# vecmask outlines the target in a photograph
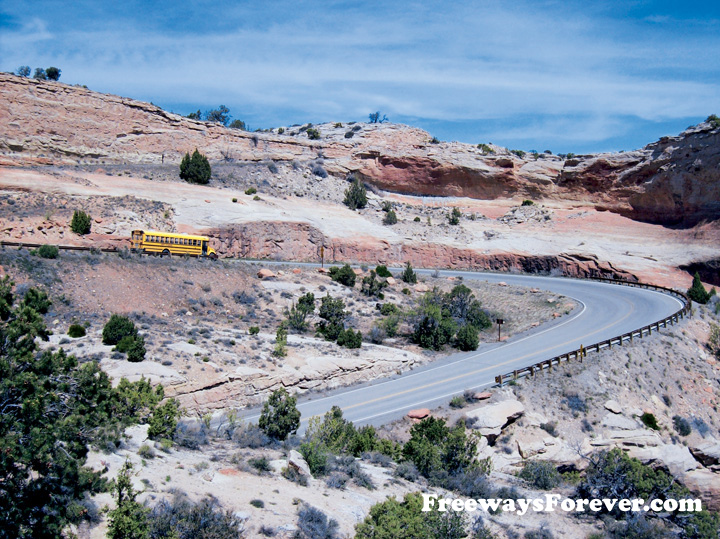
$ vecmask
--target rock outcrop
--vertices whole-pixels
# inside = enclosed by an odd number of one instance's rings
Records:
[[[486,199],[509,198],[558,199],[581,201],[642,221],[690,226],[720,217],[720,127],[712,123],[702,123],[675,137],[666,137],[634,152],[564,157],[529,153],[521,156],[496,146],[479,147],[458,143],[433,143],[428,133],[416,128],[392,124],[358,125],[351,138],[344,138],[345,129],[332,129],[329,124],[316,126],[322,134],[321,140],[312,141],[301,131],[251,133],[182,117],[151,104],[59,83],[0,74],[0,166],[19,165],[97,163],[178,163],[184,154],[198,148],[212,160],[241,162],[311,160],[322,154],[326,171],[339,177],[351,173],[380,188],[400,193],[439,196],[459,196]]]

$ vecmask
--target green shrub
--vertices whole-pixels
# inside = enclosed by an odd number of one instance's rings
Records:
[[[49,259],[54,259],[58,258],[59,250],[57,246],[51,245],[41,245],[37,250],[37,255],[42,258]]]
[[[337,344],[345,347],[350,349],[354,349],[361,348],[362,340],[362,335],[360,331],[354,332],[350,327],[339,334],[337,340]]]
[[[258,499],[254,499],[249,502],[253,507],[260,508],[264,508],[265,505],[263,500]]]
[[[420,222],[421,220],[419,216],[417,216],[412,220],[415,222]]]
[[[341,298],[334,299],[328,294],[321,299],[321,303],[318,314],[322,320],[317,327],[318,333],[322,334],[326,340],[332,341],[336,341],[341,332],[344,330],[344,322],[349,313],[344,311],[345,305]]]
[[[233,203],[237,203],[238,199],[235,197],[233,197],[232,200]]]
[[[459,395],[457,395],[450,400],[449,404],[451,408],[458,409],[463,407],[467,404],[466,400],[463,396]]]
[[[453,207],[452,211],[448,214],[448,220],[449,224],[454,226],[459,224],[462,214],[460,210],[456,207]]]
[[[260,329],[258,326],[251,326],[250,328],[249,326],[248,333],[251,335],[256,335],[259,333]]]
[[[477,148],[480,149],[482,154],[485,155],[494,154],[494,152],[492,148],[488,145],[483,143],[477,144]]]
[[[72,324],[68,329],[67,335],[73,338],[78,338],[82,337],[86,335],[86,330],[82,325],[76,324]]]
[[[400,312],[400,309],[394,304],[390,302],[385,302],[387,303],[382,304],[380,308],[380,313],[384,316],[395,314]]]
[[[130,336],[134,338],[137,334],[137,330],[133,322],[125,316],[113,314],[108,322],[104,326],[102,334],[102,343],[108,345],[117,345],[123,337]]]
[[[340,267],[334,266],[330,268],[329,273],[332,280],[349,287],[354,287],[356,280],[356,275],[353,269],[347,264],[343,265],[345,266]]]
[[[233,511],[223,510],[216,498],[209,496],[194,504],[184,495],[176,492],[172,500],[165,500],[155,505],[148,517],[150,525],[150,534],[136,537],[191,539],[236,539],[241,536],[238,531],[244,526],[244,522]],[[123,539],[132,539],[127,534]]]
[[[385,265],[377,265],[375,269],[376,274],[380,277],[384,278],[391,277],[392,273],[389,271]]]
[[[454,511],[441,512],[436,510],[422,512],[423,500],[421,493],[410,493],[405,495],[404,500],[398,500],[392,497],[371,507],[370,511],[366,518],[356,526],[356,539],[402,538],[457,539],[468,537],[462,513]],[[471,537],[479,537],[477,534]]]
[[[700,278],[699,273],[696,272],[694,276],[692,286],[688,289],[687,294],[691,300],[701,304],[706,304],[709,300],[711,296],[705,288],[702,283]]]
[[[260,456],[262,457],[251,458],[248,460],[248,464],[258,471],[261,472],[270,472],[271,470],[270,462],[266,456]]]
[[[345,192],[345,196],[343,203],[352,210],[365,208],[367,204],[367,193],[366,189],[362,184],[359,179],[355,178],[352,184]]]
[[[361,288],[361,293],[367,296],[383,297],[382,290],[388,286],[387,282],[376,279],[376,272],[371,269],[369,275],[363,278]]]
[[[91,229],[92,219],[90,215],[81,210],[76,210],[73,215],[70,226],[73,232],[79,235],[84,235],[90,233]]]
[[[525,152],[521,150],[510,150],[510,153],[513,154],[522,159],[525,156]]]
[[[165,439],[172,440],[175,434],[177,428],[178,420],[181,414],[179,404],[175,399],[171,398],[164,403],[153,410],[149,419],[148,437],[155,440],[160,439]]]
[[[136,337],[135,335],[127,335],[122,337],[113,350],[123,353],[127,353],[130,348],[134,342]]]
[[[561,481],[561,476],[553,464],[547,461],[527,461],[518,476],[527,481],[534,487],[543,490],[549,490],[559,485]]]
[[[148,445],[144,444],[140,446],[138,450],[138,454],[141,458],[146,459],[151,459],[155,457],[155,453],[153,449]]]
[[[292,466],[286,466],[281,471],[281,475],[290,481],[301,485],[307,487],[309,482],[307,476]]]
[[[640,416],[640,420],[649,428],[653,430],[661,430],[653,413],[645,412]]]
[[[245,194],[248,195],[253,195],[257,193],[257,189],[254,187],[249,187],[249,188],[245,190]]]
[[[208,184],[211,177],[211,167],[207,158],[196,149],[192,155],[186,153],[181,162],[180,167],[180,178],[190,183],[201,184]]]
[[[127,357],[128,361],[133,362],[141,362],[145,359],[146,351],[144,337],[138,335],[133,341],[130,345],[127,350]]]
[[[477,327],[471,324],[465,324],[457,331],[455,347],[463,351],[472,351],[477,350],[479,343],[479,333]]]
[[[393,211],[392,209],[387,212],[382,221],[384,225],[393,225],[397,223],[398,221],[397,216],[394,210]]]
[[[719,128],[720,126],[720,119],[717,115],[713,114],[710,114],[706,120],[706,122],[710,123],[713,127],[714,128]]]
[[[285,388],[281,387],[273,392],[264,404],[258,423],[258,426],[270,437],[279,440],[285,440],[291,434],[296,433],[300,425],[300,413],[296,406],[297,399],[289,394]]]
[[[298,449],[307,463],[311,473],[315,477],[324,476],[328,469],[328,455],[327,450],[322,444],[317,441],[309,441],[301,444]]]
[[[30,288],[20,302],[20,307],[28,307],[40,314],[46,314],[52,304],[48,297],[47,293],[36,288]]]
[[[287,339],[287,330],[286,323],[282,322],[276,331],[276,341],[275,346],[273,351],[273,355],[277,357],[285,357],[287,353],[286,351]]]
[[[414,271],[409,261],[406,264],[405,270],[402,275],[402,279],[405,283],[412,284],[417,284],[417,275]]]
[[[477,442],[475,438],[467,436],[464,425],[460,424],[451,428],[447,426],[444,419],[431,416],[412,426],[410,432],[411,438],[402,448],[403,458],[414,463],[420,473],[425,477],[430,478],[441,472],[452,475],[478,467],[475,457]]]
[[[308,128],[306,131],[308,138],[312,140],[316,140],[320,139],[320,133],[317,129],[313,128]]]
[[[683,497],[682,491],[671,476],[661,470],[654,470],[649,466],[642,464],[639,460],[627,456],[621,448],[616,449],[590,456],[589,464],[584,477],[576,489],[576,496],[586,498],[623,498],[664,499]],[[618,516],[621,512],[615,507],[612,512]]]
[[[524,206],[530,206],[534,205],[534,202],[532,200],[526,199],[524,199],[521,205]]]

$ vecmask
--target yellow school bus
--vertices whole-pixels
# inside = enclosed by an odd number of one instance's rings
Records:
[[[133,230],[131,237],[131,251],[152,254],[158,254],[166,256],[175,255],[183,255],[214,258],[218,258],[216,251],[208,246],[209,241],[209,237],[155,231]]]

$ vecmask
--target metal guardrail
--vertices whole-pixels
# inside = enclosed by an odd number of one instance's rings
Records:
[[[635,337],[642,338],[645,334],[651,335],[653,330],[659,331],[660,327],[666,328],[669,324],[674,325],[691,312],[692,305],[690,300],[684,293],[670,288],[638,282],[604,278],[588,278],[591,280],[610,283],[618,285],[636,287],[661,291],[679,298],[683,301],[683,307],[673,314],[660,320],[627,333],[585,346],[581,345],[580,348],[511,372],[496,376],[495,383],[501,387],[508,380],[516,380],[521,377],[532,376],[545,370],[551,371],[554,365],[559,365],[562,361],[578,360],[582,361],[589,350],[597,352],[604,348],[610,349],[615,345],[622,346],[625,341],[633,342]]]

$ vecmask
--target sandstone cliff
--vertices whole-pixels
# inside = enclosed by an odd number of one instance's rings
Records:
[[[589,203],[637,220],[667,225],[691,226],[720,217],[720,128],[705,122],[675,137],[667,137],[634,152],[577,156],[569,159],[547,154],[518,156],[493,145],[490,151],[462,143],[433,143],[425,131],[405,126],[389,124],[357,124],[339,129],[331,123],[318,126],[322,139],[311,141],[301,129],[251,133],[193,120],[163,110],[151,104],[58,83],[0,74],[0,165],[19,166],[65,163],[147,163],[178,162],[184,153],[199,148],[213,160],[276,161],[310,160],[322,154],[327,171],[340,177],[352,172],[376,187],[397,193],[489,199],[506,198],[561,199]]]

